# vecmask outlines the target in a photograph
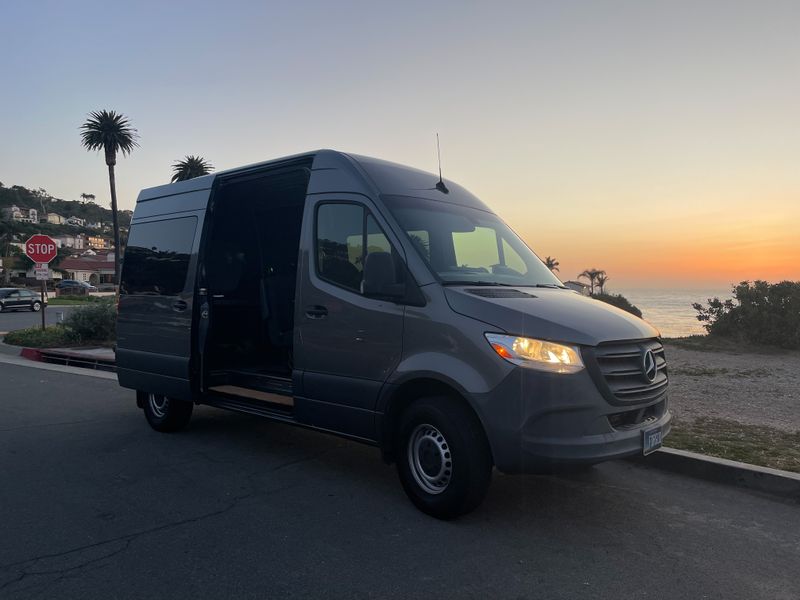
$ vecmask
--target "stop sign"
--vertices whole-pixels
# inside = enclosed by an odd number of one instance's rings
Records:
[[[39,234],[35,234],[25,242],[25,254],[32,260],[37,263],[47,264],[57,256],[57,246],[55,241],[47,235]]]

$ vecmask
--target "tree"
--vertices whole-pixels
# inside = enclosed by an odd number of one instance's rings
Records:
[[[590,294],[593,295],[594,294],[596,281],[599,274],[604,272],[594,268],[591,269],[588,269],[579,274],[577,278],[585,278],[589,280],[590,286]]]
[[[609,279],[605,271],[599,271],[596,278],[597,285],[599,286],[600,294],[605,294],[605,290],[604,287]]]
[[[171,182],[183,181],[209,174],[213,170],[213,166],[200,156],[188,155],[182,160],[177,161],[172,165],[173,173]]]
[[[81,193],[80,195],[81,199],[85,202],[94,202],[95,198],[96,198],[94,194]]]
[[[111,199],[111,204],[115,251],[115,272],[114,281],[118,286],[120,274],[120,239],[115,180],[115,168],[118,151],[128,156],[137,145],[138,132],[132,127],[128,118],[113,111],[101,110],[90,113],[86,122],[80,127],[82,144],[87,150],[104,151],[106,164],[108,168]]]
[[[559,271],[559,267],[560,263],[554,258],[547,256],[544,262],[548,269],[552,271],[552,272]]]

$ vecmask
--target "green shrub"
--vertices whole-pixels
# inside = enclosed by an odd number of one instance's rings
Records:
[[[710,335],[733,339],[754,344],[775,346],[790,349],[800,349],[800,282],[784,281],[773,285],[763,281],[748,282],[744,281],[732,289],[733,299],[721,300],[717,298],[708,299],[708,307],[696,302],[691,306],[698,311],[697,319],[702,322]]]
[[[77,309],[68,316],[64,323],[65,328],[69,330],[69,334],[73,342],[78,343],[111,341],[115,339],[116,312],[113,301],[104,301],[91,304]]]
[[[642,319],[642,314],[641,310],[629,302],[625,297],[620,294],[599,293],[592,296],[592,298],[605,302],[630,313]]]
[[[46,347],[56,347],[71,344],[70,332],[63,325],[54,325],[42,330],[40,326],[13,331],[6,334],[3,340],[5,343],[13,345],[37,348]]]
[[[48,300],[48,306],[60,306],[83,305],[93,303],[97,303],[105,301],[106,298],[94,296],[58,296],[60,297],[55,297]]]

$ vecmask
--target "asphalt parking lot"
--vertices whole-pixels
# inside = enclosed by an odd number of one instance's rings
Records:
[[[387,597],[506,598],[744,598],[794,599],[800,598],[800,506],[739,489],[724,487],[622,462],[600,465],[588,473],[560,477],[496,475],[486,503],[476,512],[456,522],[439,522],[417,511],[404,497],[393,468],[383,465],[376,450],[334,437],[205,407],[198,409],[188,430],[177,434],[158,434],[148,428],[129,391],[118,388],[116,381],[0,363],[0,506],[3,510],[0,543],[0,598],[267,598],[284,597],[383,598]]]

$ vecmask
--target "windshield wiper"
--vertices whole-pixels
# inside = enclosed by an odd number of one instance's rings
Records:
[[[442,285],[448,286],[449,285],[463,285],[486,286],[495,286],[514,287],[518,287],[516,285],[505,283],[479,280],[477,281],[451,280],[442,282]]]
[[[570,289],[566,286],[556,284],[544,283],[539,283],[534,286],[535,287],[539,288],[560,289]]]

